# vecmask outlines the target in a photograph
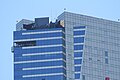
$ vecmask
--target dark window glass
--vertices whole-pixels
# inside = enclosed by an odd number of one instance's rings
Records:
[[[108,64],[108,58],[105,58],[105,64]]]
[[[83,45],[75,45],[74,48],[74,50],[83,50]]]
[[[85,26],[78,26],[74,27],[74,29],[83,29],[87,27]]]
[[[75,72],[80,71],[81,71],[81,66],[77,66],[76,68],[75,66]]]
[[[74,31],[74,35],[85,35],[85,30],[81,30],[83,31]]]
[[[15,45],[13,46],[18,47],[25,47],[32,46],[36,46],[36,41],[22,41],[20,42],[15,42]]]
[[[82,80],[85,80],[85,75],[82,75]]]
[[[83,43],[84,41],[84,37],[76,37],[78,38],[74,38],[74,43]]]
[[[75,79],[79,79],[80,78],[80,74],[75,74]]]
[[[83,52],[75,52],[74,55],[74,57],[82,57]]]
[[[77,59],[73,61],[75,62],[73,63],[77,64],[81,64],[82,63],[82,59]]]
[[[105,51],[105,57],[108,57],[108,51]]]

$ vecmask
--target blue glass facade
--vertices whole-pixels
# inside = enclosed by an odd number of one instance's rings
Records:
[[[65,40],[65,36],[64,32],[65,32],[64,28],[60,27],[62,28],[49,28],[33,30],[17,31],[14,32],[14,80],[66,80],[66,63]]]
[[[75,79],[80,79],[80,78],[81,74],[80,76],[81,72],[81,68],[82,64],[81,66],[82,62],[83,53],[84,43],[85,30],[85,26],[81,26],[77,27],[74,27],[74,67],[75,71],[74,69],[75,73]]]

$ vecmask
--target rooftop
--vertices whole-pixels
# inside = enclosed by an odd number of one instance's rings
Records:
[[[51,28],[57,28],[64,27],[63,25],[62,27],[61,21],[56,20],[56,22],[52,22],[52,20],[49,24],[49,17],[45,17],[41,18],[35,18],[35,21],[34,21],[23,19],[19,22],[16,24],[16,29],[17,31],[24,30],[33,30],[38,29]]]

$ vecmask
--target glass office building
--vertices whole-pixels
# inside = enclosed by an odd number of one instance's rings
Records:
[[[35,21],[26,20],[24,19],[17,23],[16,27],[16,31],[14,31],[13,54],[14,52],[14,80],[119,80],[120,78],[120,22],[107,20],[84,15],[67,12],[63,12],[62,14],[58,16],[58,18],[55,23],[49,22],[49,18],[48,17],[44,18],[36,18]]]
[[[66,64],[65,39],[65,31],[64,27],[63,27],[58,24],[50,23],[52,24],[48,25],[48,18],[42,18],[38,19],[35,19],[35,23],[28,23],[30,24],[25,23],[23,24],[23,28],[21,28],[23,30],[18,31],[20,30],[14,32],[14,79],[17,80],[66,80]],[[27,20],[21,20],[24,22]],[[41,24],[39,23],[42,22]],[[44,24],[42,23],[46,23]],[[46,24],[47,23],[47,26]]]

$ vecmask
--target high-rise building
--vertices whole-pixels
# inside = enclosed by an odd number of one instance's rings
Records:
[[[36,18],[35,21],[26,20],[24,19],[17,23],[16,27],[16,31],[14,31],[13,54],[14,52],[14,80],[119,80],[120,78],[120,22],[107,20],[101,18],[97,18],[89,16],[78,14],[67,12],[63,12],[58,18],[55,23],[49,22],[49,18],[48,17],[42,18]]]

